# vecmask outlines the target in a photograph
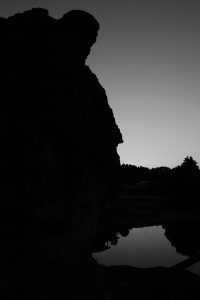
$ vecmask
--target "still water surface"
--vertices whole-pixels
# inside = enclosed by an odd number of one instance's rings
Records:
[[[155,226],[138,228],[134,228],[130,230],[128,235],[125,237],[118,233],[117,235],[118,239],[114,246],[109,240],[106,245],[111,248],[104,251],[92,254],[96,258],[99,263],[107,266],[112,265],[130,265],[135,267],[144,268],[156,267],[157,266],[170,267],[182,261],[186,260],[189,256],[178,253],[175,248],[170,242],[165,235],[165,229],[161,226]],[[200,275],[200,261],[188,269]]]
[[[117,245],[112,245],[108,242],[109,249],[105,251],[97,253],[93,255],[99,263],[106,265],[131,265],[137,267],[145,268],[157,266],[163,266],[168,267],[173,265],[186,259],[188,257],[177,253],[175,248],[171,246],[170,242],[168,240],[165,236],[163,227],[161,226],[155,226],[139,228],[134,228],[130,230],[128,236],[124,237],[118,234],[118,241]]]

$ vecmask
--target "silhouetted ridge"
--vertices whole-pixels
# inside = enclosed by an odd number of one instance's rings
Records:
[[[88,299],[97,299],[98,271],[91,258],[92,242],[95,236],[99,217],[111,199],[115,198],[119,184],[119,171],[120,163],[116,148],[122,141],[122,137],[107,99],[106,92],[85,62],[99,30],[99,24],[92,15],[82,11],[71,11],[58,20],[51,17],[46,9],[38,8],[0,20],[0,32],[2,39],[2,46],[0,50],[1,64],[0,84],[1,92],[0,127],[1,148],[0,159],[0,196],[1,260],[1,277],[9,288],[0,287],[8,299],[28,299],[31,293],[31,299],[80,299],[86,294]]]

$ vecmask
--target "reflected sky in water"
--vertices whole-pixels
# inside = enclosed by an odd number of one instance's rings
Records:
[[[177,253],[175,247],[172,247],[170,243],[164,234],[165,230],[161,225],[159,226],[155,226],[139,228],[134,228],[130,230],[128,236],[122,237],[119,233],[118,237],[119,237],[117,245],[113,246],[110,243],[108,244],[111,248],[105,251],[93,254],[99,263],[105,265],[129,265],[137,267],[145,268],[159,266],[169,267],[178,263],[186,259],[188,257]]]

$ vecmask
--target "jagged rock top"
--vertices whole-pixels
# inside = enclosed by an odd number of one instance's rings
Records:
[[[85,64],[85,61],[90,52],[92,46],[96,40],[99,28],[99,24],[95,18],[90,14],[84,11],[78,10],[73,10],[64,14],[62,18],[58,19],[51,17],[46,9],[40,8],[35,8],[31,10],[16,14],[6,19],[0,17],[0,33],[2,40],[2,46],[0,50],[1,64],[1,85],[11,87],[20,93],[22,99],[28,97],[22,94],[22,88],[27,90],[29,97],[29,101],[26,101],[26,105],[31,102],[35,104],[36,110],[41,109],[42,104],[50,110],[51,103],[54,111],[58,105],[61,111],[70,111],[74,118],[74,123],[76,123],[84,116],[83,112],[88,115],[82,124],[90,126],[89,123],[90,118],[98,128],[97,134],[93,134],[93,140],[99,138],[100,143],[99,135],[102,130],[102,140],[106,141],[115,147],[122,142],[122,137],[114,118],[112,111],[109,107],[105,91],[99,83],[97,78]],[[61,110],[61,104],[56,105],[65,99]],[[32,85],[31,96],[29,90]],[[88,114],[92,108],[94,111]],[[40,106],[36,105],[37,100]],[[17,105],[21,105],[18,101]],[[54,91],[51,91],[54,86]]]
[[[49,13],[46,9],[40,8],[33,8],[32,10],[26,11],[22,13],[18,13],[13,16],[9,17],[8,19],[0,18],[0,32],[2,36],[7,39],[12,38],[31,39],[35,40],[37,36],[37,39],[52,36],[52,39],[55,35],[59,35],[60,38],[65,36],[72,41],[76,48],[80,51],[79,56],[81,55],[84,62],[90,52],[90,49],[96,40],[99,28],[99,24],[94,17],[90,14],[84,11],[80,10],[73,10],[66,13],[59,19],[55,19],[49,15]]]

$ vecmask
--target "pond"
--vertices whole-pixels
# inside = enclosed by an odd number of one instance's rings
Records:
[[[127,231],[118,232],[109,240],[104,243],[104,248],[105,250],[93,253],[93,256],[99,263],[107,266],[112,265],[128,265],[141,268],[149,268],[158,266],[169,267],[173,266],[189,258],[198,253],[200,246],[197,236],[194,237],[193,234],[188,235],[188,231],[185,231],[185,223],[177,224],[169,224],[137,228],[133,228]],[[188,269],[200,275],[200,262],[197,262]],[[200,227],[193,224],[190,224],[194,230]]]

